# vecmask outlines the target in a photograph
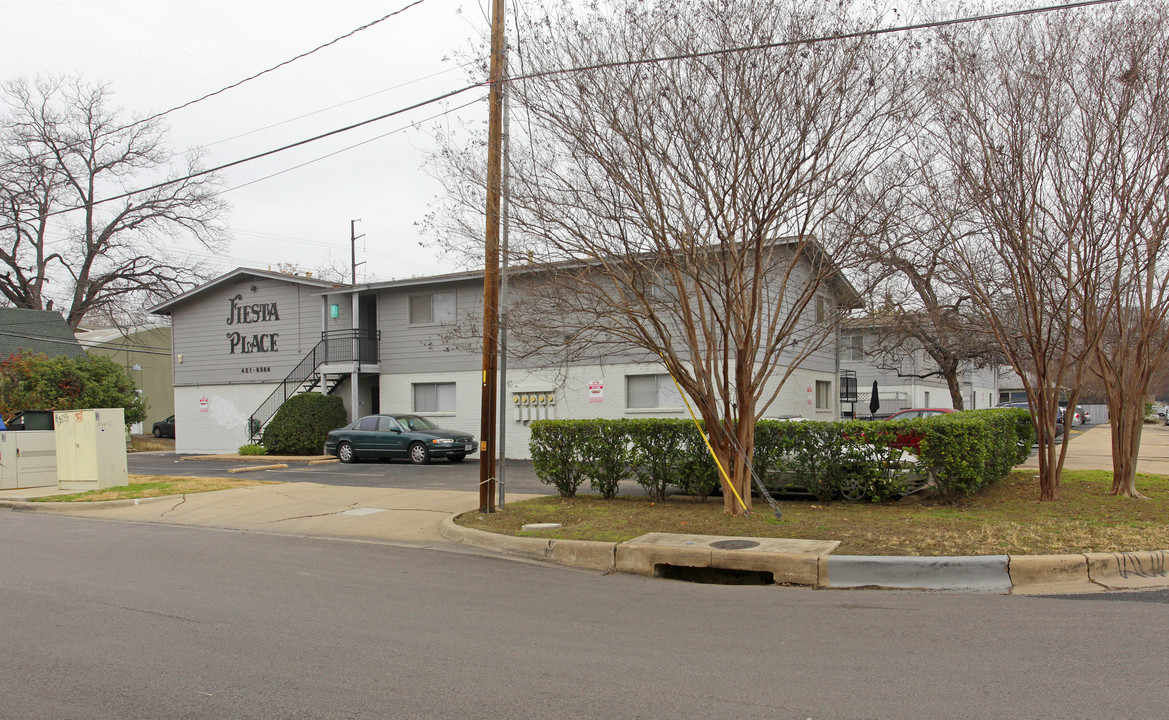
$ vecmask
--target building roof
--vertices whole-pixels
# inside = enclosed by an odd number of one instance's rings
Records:
[[[208,282],[150,308],[148,312],[159,315],[169,315],[175,306],[182,304],[218,286],[247,277],[263,278],[304,285],[323,290],[336,287],[345,288],[350,286],[316,278],[297,275],[240,267]]]
[[[356,285],[341,286],[318,294],[349,293],[361,293],[385,289],[435,285],[468,281],[482,281],[485,276],[485,270],[474,270],[446,274],[418,277]],[[853,285],[835,265],[822,246],[814,240],[805,240],[809,247],[832,265],[830,277],[827,283],[840,297],[844,306],[851,309],[859,309],[864,307],[863,298]],[[584,259],[551,264],[511,266],[508,271],[512,276],[528,273],[540,273],[552,268],[582,267],[597,262]],[[794,244],[799,240],[793,237],[785,237],[775,241],[777,245]]]
[[[30,353],[43,353],[49,356],[65,356],[73,358],[81,356],[84,352],[62,315],[55,311],[0,307],[0,358],[5,358],[19,351]]]

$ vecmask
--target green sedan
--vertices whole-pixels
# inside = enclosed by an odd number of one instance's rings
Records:
[[[433,458],[446,458],[452,462],[459,462],[476,450],[474,438],[468,433],[440,428],[425,418],[410,414],[379,414],[362,417],[345,427],[328,432],[324,448],[325,454],[337,456],[342,463],[353,463],[364,459],[385,458],[407,458],[414,464],[426,464]]]

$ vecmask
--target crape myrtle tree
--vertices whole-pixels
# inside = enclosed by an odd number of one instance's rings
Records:
[[[730,482],[749,508],[754,425],[794,370],[835,336],[829,297],[858,301],[839,273],[853,259],[850,235],[838,231],[837,216],[864,177],[905,137],[902,128],[914,86],[906,69],[911,51],[903,37],[871,36],[810,43],[797,42],[875,27],[880,17],[859,4],[812,1],[615,0],[586,6],[565,2],[518,20],[512,72],[527,77],[509,84],[512,119],[509,191],[512,245],[532,282],[516,282],[524,297],[512,308],[511,337],[529,352],[581,359],[628,358],[661,362],[692,400]],[[481,183],[456,149],[446,149],[437,162],[455,201]],[[462,229],[482,226],[452,208],[446,241],[457,244]],[[724,481],[726,512],[743,511]],[[713,53],[707,51],[746,47],[757,49]]]
[[[1100,334],[1091,368],[1102,379],[1110,410],[1113,465],[1112,494],[1139,497],[1135,481],[1147,397],[1154,376],[1169,354],[1169,248],[1165,232],[1169,223],[1169,11],[1162,2],[1125,5],[1091,14],[1075,27],[1083,38],[1075,65],[1063,69],[1065,80],[1074,90],[1074,113],[1079,134],[1072,170],[1081,177],[1082,192],[1075,198],[1083,207],[1077,231],[1099,247],[1102,254],[1100,295],[1085,299],[1086,317]]]
[[[1120,6],[1092,11],[1070,11],[939,32],[930,86],[932,106],[921,135],[938,160],[936,174],[953,189],[954,205],[968,221],[950,244],[953,269],[1009,360],[1018,371],[1036,417],[1039,451],[1039,497],[1056,500],[1067,445],[1056,440],[1056,422],[1061,398],[1073,408],[1086,372],[1102,354],[1117,354],[1119,344],[1105,344],[1109,334],[1135,343],[1140,335],[1130,333],[1139,295],[1148,298],[1163,259],[1157,256],[1164,219],[1164,143],[1162,90],[1137,98],[1161,80],[1146,77],[1147,63],[1163,51],[1160,36],[1149,37],[1149,19],[1161,11]],[[1129,403],[1119,393],[1120,382],[1112,382],[1117,403]],[[1128,393],[1149,377],[1132,380]],[[1135,352],[1155,352],[1146,343]],[[1125,366],[1132,356],[1115,356]]]
[[[1001,363],[1001,353],[993,335],[987,331],[967,293],[953,281],[949,263],[950,245],[961,231],[965,221],[948,187],[936,183],[933,155],[920,140],[871,176],[856,199],[854,213],[858,252],[864,263],[859,272],[872,292],[866,316],[852,319],[850,326],[866,331],[864,355],[878,367],[902,377],[928,378],[937,376],[946,382],[953,408],[965,409],[960,375],[967,370]],[[919,348],[931,362],[921,365],[910,360]]]
[[[211,175],[188,179],[98,205],[100,199],[190,174],[199,168],[194,154],[177,160],[166,144],[166,130],[158,119],[132,124],[123,112],[111,106],[109,86],[72,78],[13,79],[0,89],[0,294],[5,303],[20,308],[60,310],[71,327],[76,329],[85,317],[123,318],[139,314],[144,305],[173,296],[200,283],[197,260],[177,250],[176,239],[191,238],[210,253],[225,248],[221,220],[226,208],[216,194],[219,181]]]

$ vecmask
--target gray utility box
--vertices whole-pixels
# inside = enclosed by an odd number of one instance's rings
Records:
[[[51,430],[0,431],[0,489],[54,486],[58,483],[55,432]]]
[[[128,485],[128,475],[125,436],[124,410],[120,408],[59,411],[54,414],[56,442],[58,488],[83,491]]]

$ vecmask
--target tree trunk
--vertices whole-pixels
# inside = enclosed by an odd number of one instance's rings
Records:
[[[959,411],[964,409],[964,400],[958,378],[958,370],[957,363],[948,363],[943,369],[943,373],[947,383],[952,403],[954,409]]]
[[[1039,465],[1039,471],[1040,501],[1052,501],[1058,499],[1059,483],[1059,455],[1062,444],[1056,436],[1056,424],[1053,419],[1045,421],[1041,419],[1036,423],[1037,434],[1040,450],[1038,455]]]
[[[1135,483],[1139,450],[1144,420],[1143,405],[1130,402],[1120,406],[1112,405],[1118,411],[1111,423],[1111,432],[1113,467],[1114,476],[1110,494],[1128,497],[1138,498],[1145,497],[1136,490]]]

